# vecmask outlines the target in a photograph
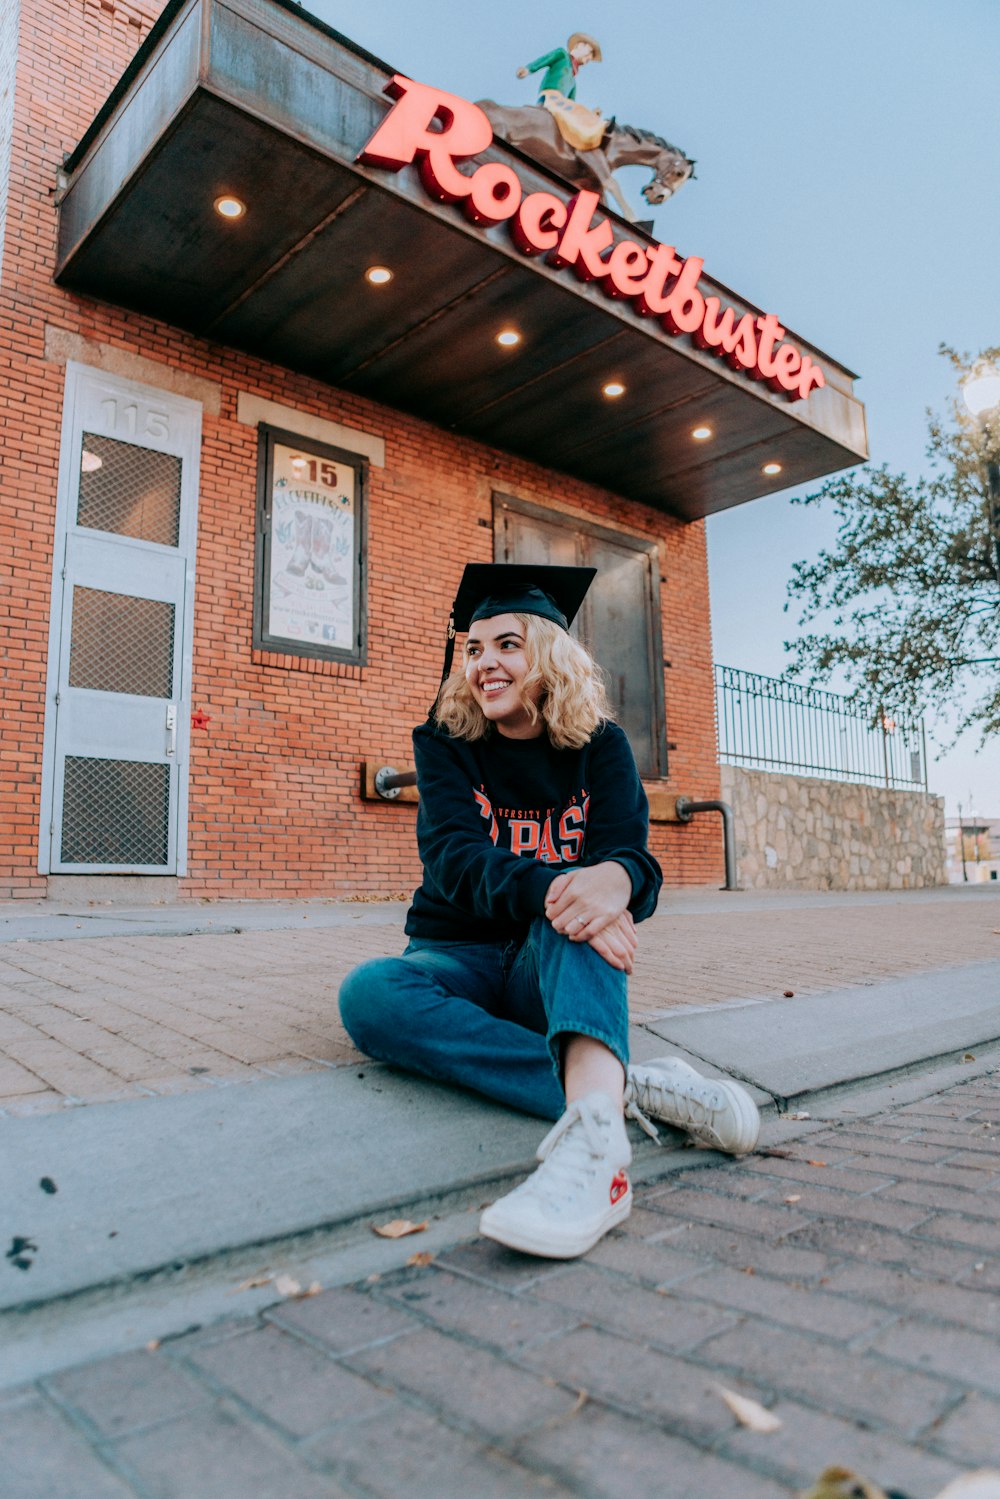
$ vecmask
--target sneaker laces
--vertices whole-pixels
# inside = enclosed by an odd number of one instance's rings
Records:
[[[709,1084],[695,1083],[679,1086],[654,1076],[643,1077],[629,1074],[629,1099],[626,1105],[626,1117],[633,1118],[642,1126],[647,1122],[643,1110],[655,1115],[666,1113],[677,1117],[680,1122],[696,1128],[712,1127],[712,1114],[725,1106],[723,1096]],[[673,1103],[668,1110],[663,1103],[667,1096]]]
[[[644,1133],[656,1143],[662,1144],[659,1131],[640,1107],[636,1100],[627,1093],[625,1102],[624,1115],[626,1119],[636,1122]],[[644,1102],[646,1109],[650,1107],[648,1099]]]
[[[516,1191],[521,1196],[540,1196],[551,1202],[554,1186],[561,1189],[560,1195],[568,1199],[578,1191],[587,1189],[596,1172],[596,1162],[604,1158],[608,1148],[606,1128],[611,1116],[602,1119],[585,1099],[572,1103],[538,1146],[537,1157],[542,1164]]]

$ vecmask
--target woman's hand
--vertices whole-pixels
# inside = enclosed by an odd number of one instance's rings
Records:
[[[590,946],[613,967],[622,970],[628,975],[632,972],[638,939],[631,913],[625,911],[588,942]]]
[[[555,930],[575,941],[589,942],[624,913],[632,896],[632,885],[630,877],[623,866],[612,860],[571,870],[553,880],[546,896],[545,913]]]

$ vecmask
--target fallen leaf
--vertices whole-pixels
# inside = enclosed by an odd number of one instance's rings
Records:
[[[970,1052],[966,1052],[962,1057],[963,1062],[970,1062],[976,1060],[976,1055]]]
[[[50,1177],[46,1176],[40,1179],[39,1184],[40,1188],[47,1194],[51,1195],[55,1194],[58,1190],[56,1183]]]
[[[782,1421],[756,1401],[731,1391],[717,1384],[715,1390],[739,1422],[750,1430],[763,1434],[769,1434],[781,1429]]]
[[[811,1113],[804,1111],[800,1111],[798,1112],[792,1113],[787,1116],[790,1120],[796,1121],[811,1120]]]
[[[406,1263],[410,1266],[425,1267],[431,1263],[434,1257],[431,1252],[424,1251],[415,1253],[409,1257]]]
[[[794,997],[794,991],[790,990],[784,990],[783,993],[783,997],[789,998]]]
[[[756,1272],[755,1267],[751,1265],[746,1265],[748,1266],[741,1267],[743,1273],[749,1275],[754,1275]]]
[[[154,1352],[160,1348],[160,1339],[153,1339],[147,1342],[146,1347],[147,1351]]]
[[[827,1167],[827,1163],[825,1161],[817,1159],[811,1159],[806,1162],[809,1166],[821,1168]]]
[[[237,1285],[229,1294],[236,1294],[248,1290],[262,1287],[271,1283],[273,1277],[268,1271],[249,1278]]]
[[[555,1418],[556,1419],[567,1419],[577,1414],[587,1402],[590,1397],[586,1389],[579,1388],[576,1400],[572,1408],[566,1413]]]
[[[965,1473],[953,1480],[937,1495],[935,1499],[1000,1499],[1000,1470],[992,1469],[980,1469]]]
[[[793,1204],[799,1202],[801,1199],[801,1194],[793,1194],[785,1197],[783,1200],[786,1204]]]
[[[429,1222],[426,1220],[418,1224],[406,1219],[395,1219],[381,1225],[372,1225],[373,1230],[378,1236],[394,1239],[426,1230]]]
[[[801,1499],[887,1499],[885,1491],[873,1482],[845,1467],[838,1465],[825,1468],[816,1483],[803,1495]]]
[[[274,1287],[281,1296],[290,1298],[301,1295],[302,1291],[301,1284],[291,1276],[285,1275],[280,1275],[274,1278]]]

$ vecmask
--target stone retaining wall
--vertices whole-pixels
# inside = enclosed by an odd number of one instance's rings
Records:
[[[740,888],[865,890],[922,888],[946,883],[943,798],[915,792],[723,765],[721,771],[722,797],[734,807],[738,880]]]

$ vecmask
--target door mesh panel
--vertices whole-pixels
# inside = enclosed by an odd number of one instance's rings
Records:
[[[166,865],[168,861],[169,766],[137,762],[105,760],[68,756],[65,761],[64,803],[61,836],[61,862],[84,863],[112,865]]]
[[[173,695],[173,673],[175,606],[168,602],[77,587],[73,591],[69,686],[167,699]]]
[[[181,458],[87,432],[82,435],[81,465],[77,522],[82,527],[176,547],[178,543],[181,493]]]

